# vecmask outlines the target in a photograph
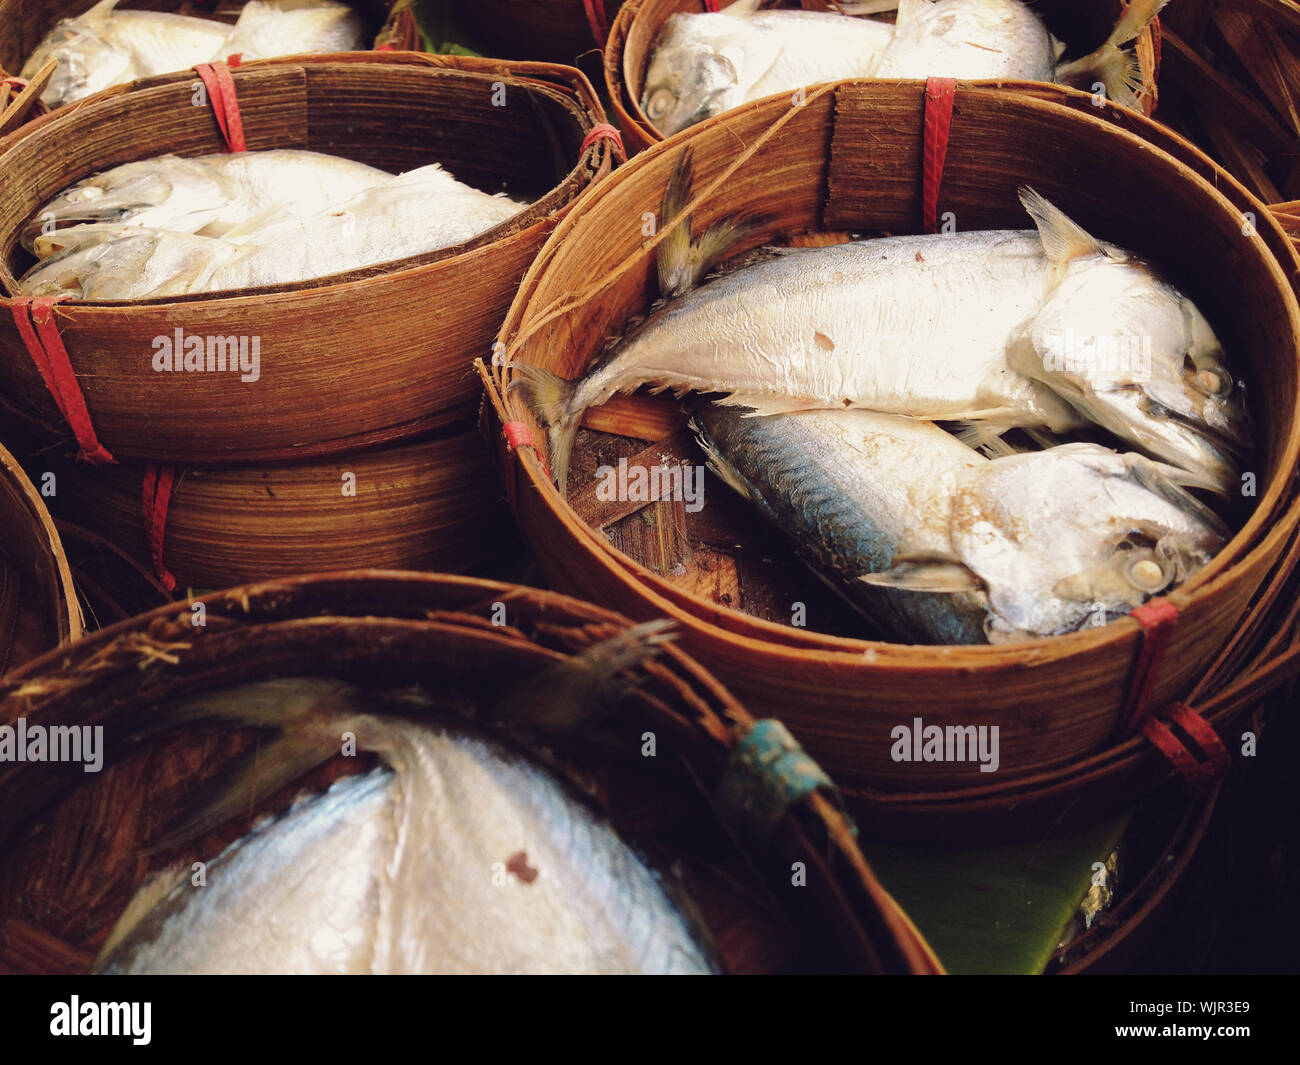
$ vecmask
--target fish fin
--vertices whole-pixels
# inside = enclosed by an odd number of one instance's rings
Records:
[[[708,468],[733,490],[746,499],[754,499],[754,492],[735,468],[717,448],[700,422],[692,416],[688,424],[694,435],[698,445],[704,453]]]
[[[288,731],[264,744],[241,760],[231,775],[223,773],[214,787],[207,788],[177,816],[168,821],[147,848],[151,853],[183,846],[246,813],[268,797],[340,753],[339,735],[296,730],[290,725]]]
[[[1003,457],[1019,454],[1020,450],[1005,441],[1002,437],[1013,427],[992,422],[964,422],[956,435],[959,440],[990,458]]]
[[[736,392],[714,400],[718,406],[728,407],[737,406],[751,408],[748,417],[795,413],[809,410],[824,409],[824,405],[806,399],[772,394],[753,394]]]
[[[518,682],[498,701],[488,716],[493,720],[551,731],[569,730],[596,719],[613,706],[626,687],[618,675],[656,655],[665,643],[675,638],[676,621],[662,618],[635,625],[572,656],[548,666]]]
[[[685,216],[676,221],[689,201],[693,177],[692,165],[693,149],[687,147],[680,154],[669,176],[661,202],[660,213],[660,225],[672,224],[672,230],[656,248],[656,260],[660,297],[668,298],[686,291],[687,286],[681,281],[691,273],[689,263],[692,244],[691,232],[692,222],[690,216]]]
[[[948,594],[957,594],[983,591],[985,583],[956,556],[937,552],[896,556],[890,569],[879,572],[860,575],[857,579],[871,585],[899,590]]]
[[[92,972],[99,970],[117,948],[158,904],[185,881],[192,871],[189,862],[181,861],[150,874],[137,888],[126,908],[119,917],[101,948],[91,968]]]
[[[933,6],[930,0],[898,0],[895,26],[902,28],[907,28],[920,21],[926,11]]]
[[[77,21],[103,21],[112,15],[120,0],[101,0],[79,16],[75,16]]]
[[[517,362],[510,362],[511,378],[506,391],[520,390],[533,413],[548,428],[549,462],[556,483],[562,494],[566,488],[569,463],[582,412],[571,413],[571,405],[579,383],[561,378],[557,375],[539,367]]]
[[[1104,86],[1108,97],[1126,108],[1136,109],[1141,82],[1140,71],[1136,58],[1121,47],[1138,37],[1157,16],[1168,0],[1133,0],[1125,10],[1107,40],[1097,49],[1088,55],[1064,65],[1057,70],[1057,80],[1090,88],[1093,81],[1100,81]]]
[[[1216,513],[1189,492],[1191,487],[1222,496],[1228,494],[1221,483],[1211,478],[1198,476],[1186,470],[1153,460],[1136,453],[1126,453],[1123,457],[1125,465],[1136,481],[1149,490],[1166,498],[1179,507],[1194,514],[1226,539],[1230,530]]]
[[[763,5],[764,0],[734,0],[734,2],[721,9],[720,13],[739,18],[747,18],[756,14]]]
[[[1018,191],[1019,200],[1036,225],[1045,255],[1054,264],[1062,265],[1077,257],[1104,253],[1102,244],[1071,219],[1061,210],[1029,186],[1022,186]]]
[[[833,6],[843,14],[856,17],[885,13],[896,10],[900,7],[900,0],[836,0]]]
[[[754,215],[745,217],[733,216],[723,219],[707,229],[700,237],[689,244],[689,274],[686,279],[688,288],[693,288],[735,246],[770,220],[769,216]]]

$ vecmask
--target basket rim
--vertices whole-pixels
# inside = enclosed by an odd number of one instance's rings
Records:
[[[613,168],[613,149],[606,141],[596,141],[546,193],[512,217],[465,241],[415,256],[296,282],[165,297],[109,301],[76,299],[61,301],[59,307],[85,315],[142,307],[164,308],[219,304],[226,306],[245,299],[260,303],[272,296],[285,301],[297,298],[328,297],[394,278],[403,280],[439,269],[462,267],[470,254],[510,242],[534,238],[570,207],[591,185],[599,183]],[[461,77],[476,80],[508,80],[552,101],[570,114],[584,133],[607,119],[599,100],[585,75],[579,69],[546,63],[516,63],[471,57],[390,51],[294,55],[251,61],[230,70],[235,83],[258,73],[294,74],[333,67],[371,67],[380,72],[395,67],[421,70],[433,77]],[[62,125],[81,112],[98,107],[111,112],[122,96],[166,89],[193,82],[192,72],[180,71],[115,86],[37,118],[0,139],[0,166],[8,155],[47,137],[57,139]],[[9,306],[20,297],[7,263],[0,263],[0,305]],[[570,183],[577,187],[571,196],[564,192]]]
[[[1005,650],[997,645],[939,647],[867,640],[800,630],[799,647],[762,638],[789,630],[719,603],[708,607],[709,613],[722,613],[754,631],[753,637],[720,626],[676,601],[677,597],[702,602],[688,593],[679,593],[647,568],[624,555],[587,526],[551,482],[534,453],[514,452],[532,485],[563,523],[585,541],[589,554],[600,554],[625,572],[622,580],[662,610],[668,602],[714,638],[770,653],[787,652],[806,662],[809,655],[823,655],[829,661],[862,663],[864,651],[877,654],[871,668],[880,669],[893,657],[901,668],[920,658],[941,659],[932,665],[964,672],[1005,656]],[[1244,566],[1258,563],[1282,526],[1284,533],[1300,522],[1300,497],[1284,499],[1300,460],[1300,414],[1279,457],[1279,466],[1250,516],[1209,565],[1167,597],[1179,605],[1212,596]],[[1101,127],[1158,156],[1226,208],[1237,210],[1228,197],[1181,159],[1116,124],[1075,108],[1034,95],[1005,92],[1003,80],[958,81],[957,97],[1013,99],[1017,105],[1057,112],[1063,117]],[[566,237],[627,179],[618,177],[588,191],[580,211],[570,212],[551,234],[522,283],[497,339],[506,346],[528,319],[536,291],[552,261],[564,253]],[[1140,623],[1128,616],[1094,629],[1024,641],[1012,646],[1040,662],[1104,644],[1133,644],[1141,631]],[[645,150],[618,169],[620,174],[637,174],[696,137],[708,136],[735,115],[772,107],[771,96],[713,118]],[[1219,180],[1228,183],[1257,210],[1260,228],[1267,226],[1282,247],[1292,247],[1266,206],[1201,152],[1196,152]],[[1300,337],[1300,303],[1294,286],[1272,250],[1263,257],[1288,305],[1293,332]],[[896,86],[924,92],[924,82],[900,79],[846,79],[820,87],[836,91],[844,85]],[[492,367],[491,376],[507,418],[522,402],[505,395],[508,365]],[[1067,87],[1030,82],[1022,84],[1090,102],[1089,95]],[[1291,261],[1300,270],[1300,259],[1292,249]],[[1152,122],[1132,114],[1131,119]]]

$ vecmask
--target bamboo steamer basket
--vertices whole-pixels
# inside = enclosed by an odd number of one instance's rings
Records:
[[[542,60],[573,65],[590,54],[598,55],[608,33],[610,24],[622,6],[621,0],[464,0],[454,5],[455,13],[476,42],[480,42],[491,54],[502,58]]]
[[[182,588],[217,589],[258,580],[351,567],[457,571],[476,569],[519,548],[509,516],[500,499],[500,488],[478,434],[471,428],[433,439],[297,464],[225,468],[193,468],[177,471],[165,518],[161,561]],[[145,470],[128,465],[93,470],[80,463],[58,464],[60,512],[106,538],[141,567],[155,567],[143,505]]]
[[[278,676],[332,676],[360,683],[451,685],[487,697],[625,628],[627,620],[588,604],[522,586],[434,575],[352,572],[248,586],[203,599],[205,623],[196,628],[191,604],[179,603],[106,629],[63,653],[46,656],[0,687],[0,720],[107,725],[105,770],[88,781],[80,767],[1,765],[0,967],[17,973],[83,972],[146,872],[176,857],[150,847],[164,821],[257,742],[256,730],[212,728],[165,731],[141,742],[128,741],[148,706],[201,691]],[[657,659],[629,670],[629,688],[606,723],[550,733],[543,743],[517,737],[611,816],[617,829],[684,871],[689,891],[730,972],[821,969],[933,973],[939,967],[918,933],[881,887],[853,842],[851,827],[828,795],[814,791],[789,806],[763,844],[739,848],[710,805],[739,738],[755,724],[742,707],[694,661],[670,644]],[[301,783],[200,841],[197,853],[210,857],[244,832],[257,811],[284,808]],[[311,778],[315,786],[356,767],[357,759],[339,759]],[[646,729],[656,732],[658,750],[653,767],[640,755]],[[807,888],[790,887],[792,862],[806,863]],[[496,603],[505,605],[506,624],[492,625]],[[76,865],[66,862],[72,837],[78,839]]]
[[[676,13],[697,13],[707,10],[703,0],[627,0],[615,18],[604,52],[604,70],[608,95],[629,152],[634,153],[664,139],[640,106],[646,72],[655,40],[669,18]],[[1052,32],[1070,45],[1069,56],[1084,55],[1105,40],[1122,12],[1123,0],[1104,0],[1100,3],[1075,0],[1044,0],[1034,5]],[[1143,83],[1140,99],[1147,111],[1156,104],[1157,42],[1150,27],[1139,38],[1135,47]],[[787,1],[776,6],[824,11],[833,6],[821,0]]]
[[[106,303],[69,302],[57,305],[54,315],[99,439],[117,460],[213,465],[321,456],[409,438],[473,417],[478,395],[471,358],[487,350],[522,274],[550,230],[582,190],[610,171],[612,146],[604,139],[581,151],[584,136],[604,119],[590,86],[576,69],[379,51],[250,63],[234,71],[249,149],[302,148],[336,154],[399,172],[437,160],[468,183],[537,199],[530,208],[473,240],[435,253],[298,285],[187,297]],[[192,156],[224,150],[210,109],[191,106],[193,74],[166,76],[104,93],[32,122],[0,143],[0,162],[9,192],[0,211],[0,391],[11,417],[64,440],[68,433],[12,320],[14,273],[27,253],[15,249],[19,227],[56,192],[94,171],[167,152]],[[261,379],[248,385],[229,373],[155,373],[153,340],[179,329],[191,336],[257,335],[264,356]]]
[[[533,451],[524,447],[511,458],[506,482],[526,537],[552,584],[597,598],[632,617],[667,615],[680,619],[686,645],[757,709],[783,716],[808,749],[871,809],[873,831],[934,835],[1016,831],[1026,823],[1050,823],[1072,804],[1078,781],[1062,783],[1052,773],[1104,747],[1111,761],[1104,782],[1142,788],[1160,768],[1134,740],[1111,749],[1142,632],[1134,620],[1016,647],[909,647],[827,635],[755,618],[724,605],[720,576],[665,577],[615,550],[559,497]],[[1025,227],[1013,189],[1030,182],[1084,225],[1161,263],[1208,314],[1249,380],[1263,447],[1254,512],[1215,562],[1170,596],[1181,617],[1152,698],[1156,708],[1188,692],[1219,653],[1238,659],[1250,650],[1238,628],[1262,586],[1276,595],[1297,517],[1289,496],[1297,449],[1295,261],[1283,232],[1258,202],[1193,149],[1199,171],[1126,131],[1142,116],[1089,113],[1088,96],[1040,85],[1040,95],[1076,101],[1070,106],[971,82],[958,88],[940,202],[966,228]],[[566,220],[530,270],[501,335],[510,356],[575,377],[603,339],[653,298],[653,256],[639,232],[643,210],[656,210],[676,153],[688,142],[695,152],[695,230],[734,211],[754,211],[773,219],[753,240],[806,230],[915,231],[919,214],[922,84],[858,80],[810,91],[805,107],[790,110],[783,98],[748,105],[634,161]],[[943,763],[892,763],[890,728],[919,716],[928,723],[999,725],[1002,761],[994,785]],[[587,422],[664,446],[674,415],[642,406],[621,419],[608,409]],[[544,436],[516,392],[501,401],[509,373],[496,366],[488,377],[488,419],[523,422],[545,459]],[[1123,160],[1102,187],[1077,183],[1101,158]],[[1246,227],[1233,198],[1252,206],[1259,228]],[[1233,263],[1230,278],[1197,269],[1205,262]],[[1274,663],[1258,683],[1277,683],[1290,662]],[[705,197],[715,183],[728,195]]]
[[[97,0],[0,0],[0,25],[4,31],[0,38],[0,67],[17,73],[38,44],[60,20],[77,16],[90,9]],[[350,6],[361,15],[366,36],[377,44],[404,49],[415,49],[418,45],[418,35],[412,9],[407,1],[395,3],[388,0],[349,0]],[[244,0],[152,0],[123,0],[119,8],[162,11],[198,17],[207,17],[232,23],[236,21]]]
[[[69,565],[60,537],[39,493],[14,457],[0,446],[0,553],[0,676],[59,645],[82,637],[83,626]]]
[[[56,521],[55,525],[66,550],[81,612],[87,632],[93,632],[171,602],[172,597],[149,570],[109,541],[89,530],[65,521]]]

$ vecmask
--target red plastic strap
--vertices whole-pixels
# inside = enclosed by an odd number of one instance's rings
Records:
[[[619,130],[612,125],[605,123],[600,123],[592,127],[584,138],[580,148],[580,155],[584,154],[592,146],[602,140],[608,140],[612,142],[616,154],[625,162],[627,157],[623,142]]]
[[[603,48],[607,41],[609,29],[607,17],[603,0],[584,0],[586,15],[595,40]]]
[[[374,50],[377,51],[394,51],[395,49],[394,45],[390,43],[383,43],[376,46]]]
[[[717,13],[719,10],[718,0],[704,0],[704,7],[707,12]]]
[[[1149,715],[1149,703],[1162,662],[1178,620],[1178,609],[1167,599],[1155,598],[1133,611],[1130,616],[1141,624],[1143,631],[1142,645],[1131,677],[1125,704],[1120,735],[1129,736],[1142,725]]]
[[[1202,764],[1212,767],[1215,776],[1230,770],[1232,762],[1231,755],[1214,728],[1198,713],[1185,703],[1175,703],[1169,708],[1168,717],[1193,739],[1201,749],[1208,761]]]
[[[552,476],[545,462],[538,453],[529,428],[524,422],[513,421],[504,423],[503,427],[505,440],[510,450],[516,451],[522,448],[532,449],[547,476]]]
[[[1211,782],[1231,767],[1231,757],[1215,731],[1202,717],[1184,703],[1173,704],[1169,711],[1170,719],[1192,738],[1205,756],[1206,760],[1199,760],[1163,721],[1153,718],[1143,724],[1141,732],[1167,759],[1181,775],[1191,783],[1202,786]]]
[[[53,304],[69,297],[16,298],[11,303],[11,311],[19,333],[41,375],[46,387],[77,440],[80,458],[91,463],[112,463],[116,460],[98,440],[82,392],[53,316]]]
[[[177,582],[163,562],[163,553],[166,519],[175,477],[174,466],[148,466],[145,471],[143,481],[143,511],[147,538],[152,562],[155,573],[168,593],[174,592]]]
[[[928,233],[938,233],[938,200],[950,134],[956,83],[956,79],[931,77],[927,79],[925,92],[922,191],[922,209],[924,230]]]
[[[235,85],[228,64],[219,62],[210,64],[199,64],[194,68],[205,85],[213,112],[229,152],[234,153],[246,151],[246,145]]]

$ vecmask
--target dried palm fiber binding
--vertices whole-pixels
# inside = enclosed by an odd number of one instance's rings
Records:
[[[622,0],[531,0],[527,4],[513,0],[461,0],[452,6],[456,16],[463,24],[475,43],[492,55],[512,59],[534,59],[573,64],[589,55],[597,57],[608,36],[611,23],[622,6]]]
[[[45,461],[67,488],[55,502],[57,512],[97,531],[154,574],[168,589],[217,588],[286,575],[329,571],[347,566],[450,571],[470,570],[518,549],[512,523],[500,500],[500,487],[478,433],[471,427],[417,441],[298,463],[268,463],[250,467],[143,468],[121,465],[98,468],[81,463]]]
[[[36,47],[60,20],[78,16],[90,9],[97,0],[0,0],[0,26],[4,31],[0,38],[0,67],[18,71]],[[346,0],[362,18],[365,39],[373,41],[376,47],[403,50],[418,50],[419,37],[410,0]],[[246,0],[123,0],[118,6],[124,10],[149,10],[203,17],[234,24]]]
[[[502,331],[506,365],[486,370],[488,427],[506,461],[506,488],[534,553],[554,586],[597,598],[632,617],[671,616],[681,620],[684,643],[760,712],[782,716],[802,742],[872,814],[874,830],[913,834],[1014,833],[1026,823],[1052,824],[1087,784],[1056,776],[1103,750],[1122,763],[1088,798],[1122,807],[1133,793],[1176,773],[1143,736],[1125,740],[1175,699],[1214,694],[1213,711],[1226,721],[1292,669],[1290,659],[1271,644],[1266,615],[1289,573],[1296,518],[1291,485],[1297,454],[1295,257],[1285,234],[1259,202],[1191,146],[1186,163],[1127,130],[1161,131],[1136,113],[1092,109],[1090,96],[1040,85],[1041,99],[976,82],[956,86],[946,153],[926,152],[926,84],[853,81],[810,90],[805,107],[789,108],[783,98],[754,103],[634,160],[566,219],[531,268]],[[561,499],[547,473],[545,435],[518,391],[507,394],[509,359],[532,363],[569,378],[580,376],[607,336],[618,336],[655,296],[654,244],[673,228],[665,218],[654,241],[642,235],[642,212],[658,210],[669,173],[687,146],[694,154],[694,231],[735,213],[765,217],[744,246],[799,233],[920,231],[922,208],[953,213],[964,229],[1024,228],[1015,188],[1029,183],[1085,226],[1160,263],[1207,314],[1248,384],[1260,447],[1253,510],[1212,564],[1164,600],[1171,606],[1063,637],[1003,647],[913,647],[848,638],[791,626],[790,602],[819,594],[807,581],[754,563],[770,542],[755,538],[752,519],[694,526],[679,504],[661,503],[634,520]],[[638,453],[677,460],[690,454],[675,405],[633,396],[588,413],[587,426],[625,439],[594,438],[573,469]],[[897,763],[890,756],[892,727],[919,717],[938,725],[998,725],[1001,768],[980,780],[974,764]],[[1257,652],[1262,655],[1249,682],[1223,686]],[[1078,185],[1099,157],[1110,160],[1104,178]],[[925,174],[926,156],[945,158],[941,175]]]
[[[103,94],[33,122],[0,144],[0,161],[9,191],[0,213],[0,390],[7,415],[65,441],[71,424],[82,452],[104,460],[213,465],[321,456],[407,439],[473,417],[478,398],[470,360],[488,349],[518,280],[548,232],[582,190],[608,173],[616,150],[590,86],[574,69],[394,52],[258,61],[229,72],[247,149],[301,148],[339,155],[398,172],[437,161],[463,181],[535,200],[530,207],[471,241],[420,257],[294,285],[221,294],[95,304],[73,300],[41,308],[13,300],[15,276],[29,260],[17,242],[19,228],[52,196],[78,179],[118,164],[169,152],[188,157],[227,149],[212,109],[190,105],[200,79],[193,73],[157,78]],[[226,336],[232,325],[261,340],[261,377],[249,385],[231,374],[154,372],[154,340],[182,328],[187,336]],[[21,334],[28,315],[45,318],[39,352]],[[55,370],[57,403],[43,379],[42,359]],[[232,94],[208,91],[223,118]]]
[[[669,19],[675,14],[714,11],[727,7],[727,0],[627,0],[614,20],[604,52],[604,72],[609,99],[630,154],[664,139],[640,105],[646,75],[655,41]],[[1069,56],[1084,55],[1105,40],[1123,12],[1125,0],[1041,0],[1033,6],[1057,38],[1070,44]],[[1158,20],[1142,32],[1133,47],[1138,61],[1141,86],[1138,97],[1144,110],[1150,111],[1156,104],[1160,24]],[[827,0],[789,0],[771,6],[820,11],[833,10],[835,5]]]
[[[0,968],[18,972],[83,972],[146,873],[182,855],[156,848],[169,820],[257,743],[257,730],[218,726],[142,731],[149,708],[193,693],[276,677],[330,676],[362,684],[446,686],[480,702],[627,628],[626,619],[576,600],[519,586],[434,575],[352,572],[254,585],[164,608],[96,634],[62,654],[46,656],[0,688],[0,720],[104,726],[105,769],[92,779],[57,764],[0,766],[0,914]],[[727,970],[745,972],[808,968],[900,972],[937,972],[933,954],[867,868],[831,790],[823,785],[783,796],[766,819],[749,822],[735,810],[763,808],[774,780],[759,773],[740,791],[757,805],[729,805],[749,738],[773,726],[755,722],[721,685],[670,641],[653,657],[627,670],[627,689],[607,718],[512,736],[591,798],[628,837],[684,871],[689,896],[711,933]],[[357,766],[357,758],[342,758],[200,840],[198,853],[210,856],[243,833],[256,813],[284,807],[305,782],[317,787]],[[793,862],[806,863],[807,888],[790,888]],[[656,735],[656,758],[641,756],[647,730]]]
[[[0,446],[0,583],[0,675],[65,642],[81,638],[83,625],[69,564],[59,535],[38,491],[14,457]]]

